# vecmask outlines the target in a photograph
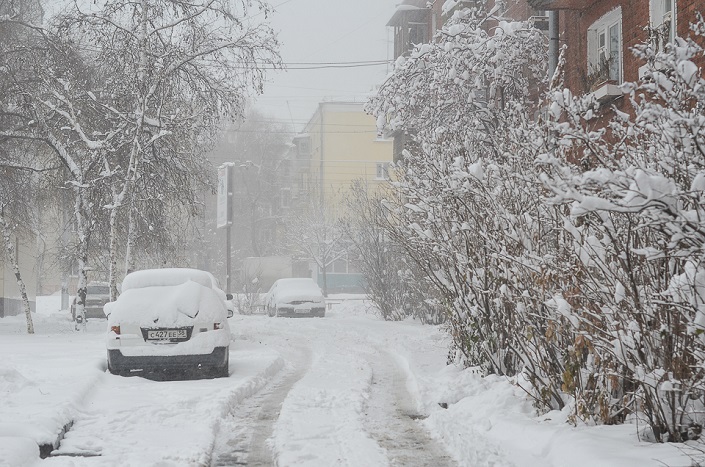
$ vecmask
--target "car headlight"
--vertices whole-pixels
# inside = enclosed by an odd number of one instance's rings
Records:
[[[218,322],[214,323],[214,330],[224,329],[224,323],[216,323]]]

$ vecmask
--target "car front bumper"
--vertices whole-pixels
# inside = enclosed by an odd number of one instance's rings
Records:
[[[277,315],[285,317],[323,317],[325,314],[325,308],[315,307],[317,308],[304,309],[292,307],[281,307],[277,309]]]

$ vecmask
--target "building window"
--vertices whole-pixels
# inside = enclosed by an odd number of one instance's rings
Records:
[[[388,180],[389,178],[389,163],[387,162],[378,162],[376,165],[376,179],[379,180]]]
[[[300,158],[311,158],[311,140],[310,136],[296,137],[297,156]]]
[[[281,208],[286,209],[290,207],[291,205],[291,189],[289,188],[283,188],[280,190]]]
[[[608,81],[622,83],[622,43],[621,24],[622,22],[621,7],[610,12],[591,25],[588,31],[588,78],[588,86],[591,91]]]
[[[653,46],[656,51],[664,51],[666,44],[670,43],[674,40],[675,32],[675,0],[650,0],[650,39]]]

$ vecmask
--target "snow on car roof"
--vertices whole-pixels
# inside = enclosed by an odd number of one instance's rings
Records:
[[[129,274],[125,277],[122,283],[122,292],[132,289],[159,286],[175,286],[185,283],[189,280],[209,288],[213,287],[211,276],[208,272],[195,269],[185,268],[165,268],[161,269],[153,269],[136,271]]]
[[[269,295],[276,297],[276,301],[290,301],[294,300],[323,301],[322,291],[316,282],[310,278],[287,278],[277,280],[270,290]]]
[[[185,283],[174,285],[162,285],[133,288],[123,292],[116,301],[106,304],[105,310],[110,324],[138,323],[142,325],[155,325],[164,326],[189,324],[197,314],[201,321],[219,321],[225,318],[227,311],[224,303],[212,287],[209,278],[206,285],[187,279]]]

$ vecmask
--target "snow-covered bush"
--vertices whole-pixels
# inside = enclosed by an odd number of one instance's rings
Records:
[[[529,389],[541,406],[562,407],[565,402],[561,392],[564,356],[561,351],[571,343],[570,317],[561,314],[566,308],[546,305],[557,295],[559,281],[554,266],[561,265],[560,219],[556,208],[542,204],[543,188],[533,166],[540,145],[527,144],[527,138],[533,134],[539,95],[528,91],[545,86],[547,41],[541,32],[521,23],[500,22],[467,9],[456,13],[432,43],[420,46],[407,58],[400,58],[393,73],[367,107],[377,118],[381,131],[404,132],[413,143],[407,147],[398,169],[397,198],[388,200],[390,215],[389,234],[398,242],[437,288],[443,305],[450,310],[448,326],[453,338],[452,358],[488,371],[513,376],[523,371],[530,384]],[[489,31],[484,26],[491,21],[496,21]]]
[[[644,46],[635,52],[651,66],[642,82],[622,85],[634,109],[628,114],[615,110],[607,128],[596,118],[601,110],[590,96],[574,97],[554,80],[548,103],[536,118],[539,102],[527,89],[545,88],[545,37],[519,23],[496,22],[496,27],[486,27],[489,20],[468,9],[457,13],[431,43],[420,46],[407,58],[398,59],[395,71],[368,106],[384,132],[405,132],[409,143],[399,167],[395,196],[388,200],[389,214],[388,234],[400,244],[437,289],[448,312],[454,359],[494,372],[516,377],[542,408],[562,408],[571,396],[575,418],[597,423],[619,423],[633,418],[646,419],[656,440],[680,441],[697,435],[702,424],[705,393],[705,271],[702,251],[705,244],[705,116],[705,84],[695,63],[702,63],[705,26],[702,20],[693,28],[696,40],[679,39],[663,54]]]
[[[608,128],[595,130],[592,123],[597,105],[589,96],[577,98],[559,89],[553,95],[544,153],[537,161],[551,173],[543,180],[555,192],[549,203],[570,208],[564,219],[565,230],[570,233],[581,281],[567,300],[574,312],[575,326],[584,343],[577,362],[576,381],[570,386],[576,398],[578,416],[609,422],[644,416],[658,441],[682,441],[694,436],[702,425],[705,388],[705,267],[703,251],[705,246],[705,81],[694,61],[702,61],[705,24],[701,19],[693,28],[695,39],[678,39],[663,52],[657,53],[649,46],[638,47],[635,53],[646,61],[649,69],[641,82],[624,84],[625,97],[631,100],[633,111],[630,115],[616,110]]]
[[[412,316],[424,324],[439,324],[445,321],[445,311],[435,296],[431,285],[394,237],[388,235],[388,217],[380,193],[370,193],[364,181],[358,180],[353,183],[348,201],[348,216],[345,222],[352,253],[364,277],[365,290],[384,320],[401,320]]]

